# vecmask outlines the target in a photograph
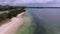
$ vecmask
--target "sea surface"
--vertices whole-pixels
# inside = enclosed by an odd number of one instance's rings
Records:
[[[32,16],[34,21],[36,25],[36,27],[34,33],[35,34],[60,34],[60,8],[47,8],[43,9],[31,8],[26,8],[27,13],[28,13]]]

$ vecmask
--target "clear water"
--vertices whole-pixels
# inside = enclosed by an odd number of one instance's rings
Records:
[[[31,8],[27,8],[26,11],[32,15],[36,25],[36,28],[34,34],[60,34],[60,9],[56,8],[54,9],[52,8],[48,9],[50,8],[44,9],[39,9]]]

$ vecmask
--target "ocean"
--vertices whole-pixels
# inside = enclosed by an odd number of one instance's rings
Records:
[[[27,13],[31,13],[29,14],[33,17],[34,23],[35,21],[36,27],[34,33],[35,34],[60,34],[60,9],[58,8],[52,8],[40,9],[32,8],[28,8],[26,9]]]

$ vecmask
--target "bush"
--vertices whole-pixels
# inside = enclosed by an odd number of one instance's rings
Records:
[[[13,11],[12,11],[8,13],[8,17],[6,18],[9,18],[16,17],[17,13]]]
[[[18,14],[25,11],[24,9],[20,10],[15,9],[17,10],[12,10],[8,13],[4,13],[0,14],[0,21],[5,19],[8,18],[16,17],[17,15]]]
[[[6,14],[8,13],[2,13],[4,14],[0,14],[0,20],[2,20],[6,19],[8,15]]]
[[[18,16],[16,15],[22,12],[24,12],[24,10],[13,10],[8,13],[8,17],[6,18],[10,18]]]

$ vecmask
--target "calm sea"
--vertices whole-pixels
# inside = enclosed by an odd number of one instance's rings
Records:
[[[35,34],[60,34],[60,8],[49,8],[43,9],[31,8],[27,8],[26,10],[28,14],[29,12],[31,16],[32,15],[33,18],[36,25],[36,27]]]

